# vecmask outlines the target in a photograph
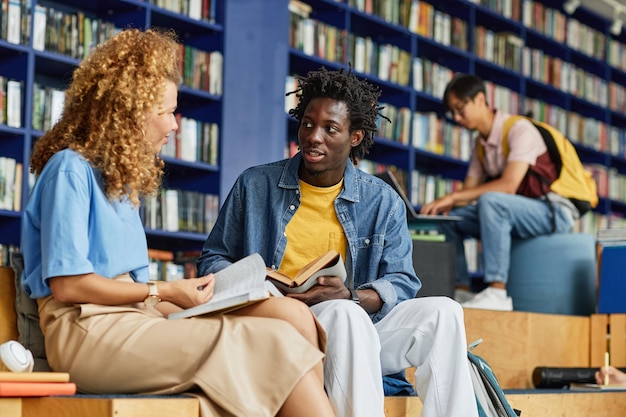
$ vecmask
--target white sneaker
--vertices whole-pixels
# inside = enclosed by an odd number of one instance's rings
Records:
[[[472,299],[462,304],[463,308],[469,308],[493,310],[504,311],[513,311],[512,299],[507,294],[506,290],[492,287],[488,287],[479,293]]]
[[[454,300],[461,304],[462,304],[474,298],[475,294],[471,291],[459,288],[454,289]]]

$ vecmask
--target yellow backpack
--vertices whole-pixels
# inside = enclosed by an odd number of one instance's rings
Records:
[[[513,124],[522,119],[527,119],[535,126],[540,133],[547,147],[549,155],[557,170],[558,176],[552,183],[529,168],[529,173],[536,175],[554,192],[569,199],[577,208],[581,215],[597,206],[598,202],[596,183],[591,173],[584,168],[575,148],[571,142],[559,131],[550,125],[519,115],[513,115],[506,120],[503,127],[502,140],[503,153],[506,159],[509,153],[508,141],[507,139],[509,131]],[[476,148],[480,162],[484,162],[484,147],[477,141]]]

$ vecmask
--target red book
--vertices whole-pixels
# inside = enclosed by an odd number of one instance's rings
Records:
[[[74,395],[76,392],[76,387],[75,383],[69,382],[0,382],[0,397],[37,397],[55,395]]]

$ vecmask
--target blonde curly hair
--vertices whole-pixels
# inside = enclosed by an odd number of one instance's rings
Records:
[[[30,162],[30,171],[39,175],[49,159],[59,151],[69,148],[83,155],[95,169],[99,170],[104,180],[104,192],[111,201],[126,196],[135,206],[140,205],[140,197],[155,193],[161,184],[164,162],[154,153],[153,146],[145,136],[147,114],[155,106],[160,106],[167,82],[172,81],[179,87],[181,82],[180,63],[180,46],[173,31],[126,29],[97,47],[76,69],[71,83],[65,94],[65,106],[60,120],[35,143]]]

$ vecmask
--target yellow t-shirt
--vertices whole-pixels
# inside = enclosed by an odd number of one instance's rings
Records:
[[[347,243],[344,231],[336,215],[334,201],[342,189],[343,179],[337,184],[330,187],[316,187],[300,180],[301,204],[286,228],[287,243],[285,253],[279,268],[280,272],[292,277],[304,266],[317,257],[332,249],[340,253],[344,261]]]

